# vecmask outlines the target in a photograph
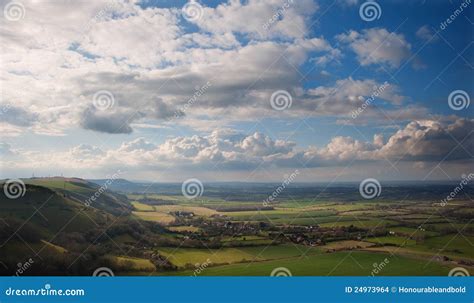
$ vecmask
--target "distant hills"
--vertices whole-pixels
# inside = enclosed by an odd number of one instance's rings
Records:
[[[447,195],[459,184],[459,181],[454,180],[450,181],[394,181],[380,182],[382,189],[379,199],[398,200],[402,201],[406,199],[438,200]],[[355,182],[311,183],[294,182],[285,186],[285,190],[278,195],[283,199],[293,197],[297,197],[303,199],[313,199],[317,196],[319,200],[334,201],[355,201],[360,200],[359,183]],[[264,200],[282,183],[244,182],[204,182],[204,187],[203,196],[210,198],[218,198],[231,201]],[[182,196],[182,183],[164,183],[139,181],[135,182],[124,179],[115,179],[108,187],[110,190],[127,194],[132,193],[136,193],[140,194],[147,193],[151,194],[156,193],[167,195],[173,195]],[[95,179],[86,181],[101,186],[107,183],[109,179]],[[474,195],[474,185],[468,184],[463,191],[466,195]]]

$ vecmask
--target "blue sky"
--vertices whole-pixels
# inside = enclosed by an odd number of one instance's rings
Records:
[[[352,181],[370,177],[386,180],[420,179],[458,179],[472,165],[473,143],[473,106],[468,106],[473,93],[473,9],[468,1],[385,1],[369,2],[358,0],[314,1],[255,1],[85,1],[72,11],[68,2],[17,1],[21,15],[9,15],[11,1],[1,1],[4,13],[1,19],[2,89],[0,128],[1,177],[19,177],[61,174],[89,178],[101,178],[120,169],[131,180],[180,181],[192,176],[211,181],[277,181],[298,168],[301,181]],[[360,8],[374,6],[377,17],[370,22]],[[461,102],[455,109],[451,103],[455,99]],[[440,24],[449,18],[451,22],[443,28]]]

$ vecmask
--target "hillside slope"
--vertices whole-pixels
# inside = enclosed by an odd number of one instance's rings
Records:
[[[100,186],[97,184],[78,178],[70,178],[54,177],[52,178],[40,178],[22,179],[27,184],[38,185],[48,188],[57,192],[68,198],[86,206],[103,210],[114,215],[118,215],[129,214],[132,208],[126,196],[114,192],[105,186]]]
[[[137,266],[147,261],[146,270],[153,270],[155,265],[142,258],[146,253],[136,246],[140,244],[141,249],[155,244],[169,245],[169,240],[161,236],[165,230],[157,224],[150,222],[140,222],[130,216],[130,205],[125,197],[112,192],[102,192],[90,206],[83,203],[100,188],[81,179],[44,178],[40,179],[25,179],[23,194],[13,198],[6,196],[5,190],[0,191],[0,275],[15,275],[18,266],[30,260],[34,262],[23,275],[89,275],[97,268],[104,266],[123,271],[143,270],[143,266]],[[4,182],[0,181],[0,187],[4,189]]]

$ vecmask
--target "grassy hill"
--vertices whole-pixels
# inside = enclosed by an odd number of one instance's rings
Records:
[[[16,220],[22,222],[27,222],[35,227],[35,230],[43,237],[48,237],[52,236],[60,231],[71,232],[77,232],[104,224],[114,216],[92,207],[87,207],[69,196],[62,193],[45,187],[35,185],[27,184],[25,195],[16,199],[9,199],[5,196],[3,190],[0,194],[0,207],[1,215],[4,220]]]
[[[122,195],[109,190],[105,185],[101,185],[77,178],[70,178],[55,177],[51,178],[40,178],[22,179],[26,184],[37,185],[45,187],[55,191],[70,199],[85,205],[90,205],[91,207],[100,209],[112,214],[119,215],[126,213],[130,213],[132,207],[125,195]],[[94,202],[90,199],[95,197]]]
[[[130,213],[131,205],[126,197],[109,191],[101,191],[100,195],[94,194],[100,191],[99,186],[80,179],[52,178],[38,178],[34,179],[24,179],[25,187],[24,195],[11,200],[6,196],[4,190],[0,190],[0,275],[14,275],[18,266],[31,258],[35,262],[25,275],[90,275],[97,267],[106,266],[120,270],[139,268],[143,271],[143,266],[134,265],[135,259],[143,254],[138,248],[139,243],[142,249],[151,243],[159,243],[163,229],[158,225],[151,222],[139,222],[131,218]],[[98,197],[89,206],[84,202],[94,195]],[[0,180],[0,188],[5,185]],[[171,243],[165,240],[164,245]],[[148,264],[148,268],[154,267]]]

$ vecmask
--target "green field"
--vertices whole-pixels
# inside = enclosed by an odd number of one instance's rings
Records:
[[[226,266],[208,267],[200,275],[207,276],[269,276],[274,269],[282,267],[289,269],[293,276],[370,276],[375,263],[381,263],[386,258],[390,259],[388,265],[383,268],[379,275],[382,276],[398,276],[402,275],[413,276],[433,275],[436,276],[446,276],[450,270],[449,266],[432,263],[428,265],[420,260],[397,256],[391,258],[389,254],[357,252],[339,252],[337,253],[310,255],[306,257],[267,261],[227,265]],[[177,275],[191,275],[194,273],[191,271],[183,271],[174,273]],[[169,275],[173,273],[161,273]]]
[[[249,199],[245,201],[220,198],[216,196],[190,200],[178,195],[153,194],[139,195],[103,191],[92,205],[87,205],[82,198],[94,196],[99,185],[76,179],[46,178],[29,180],[27,194],[15,200],[3,198],[0,208],[3,217],[12,225],[0,232],[0,237],[10,242],[0,250],[0,260],[14,265],[30,255],[32,251],[40,251],[55,260],[51,274],[61,271],[70,274],[89,275],[98,266],[109,266],[116,274],[139,275],[193,275],[195,268],[208,262],[202,275],[269,275],[274,268],[286,267],[295,275],[370,275],[374,265],[388,258],[390,262],[381,275],[446,275],[450,268],[458,266],[473,270],[474,254],[474,223],[463,210],[473,210],[469,201],[458,201],[441,210],[428,201],[357,201],[345,202],[297,198],[291,201],[284,200],[262,210],[262,199],[238,192],[234,196]],[[27,219],[27,227],[20,229],[19,238],[7,239]],[[41,208],[41,212],[32,216],[37,208]]]
[[[128,266],[126,267],[135,271],[152,271],[156,270],[156,267],[150,261],[150,260],[139,258],[126,257],[120,256],[116,256],[118,257],[111,257],[112,261],[117,263],[117,266]]]
[[[413,245],[417,242],[406,237],[390,236],[386,236],[388,237],[382,237],[370,238],[366,239],[366,241],[378,244],[387,245],[393,245],[402,246]]]
[[[338,227],[342,226],[346,227],[352,225],[356,227],[371,229],[376,228],[383,228],[391,225],[398,224],[394,221],[381,219],[373,219],[371,220],[367,218],[362,218],[359,220],[349,220],[345,218],[347,220],[332,221],[327,223],[323,223],[319,225],[322,227]]]
[[[301,247],[294,245],[281,245],[277,246],[262,246],[250,247],[232,248],[210,249],[159,248],[158,251],[165,256],[175,265],[179,267],[184,267],[188,265],[200,264],[210,260],[213,265],[220,264],[226,264],[244,262],[251,262],[300,256],[304,254],[311,254],[318,251],[315,249],[309,249],[305,247]]]

